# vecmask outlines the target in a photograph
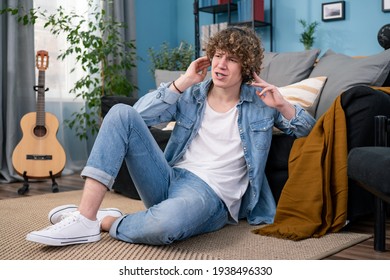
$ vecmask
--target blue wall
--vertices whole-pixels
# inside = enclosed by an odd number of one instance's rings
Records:
[[[383,50],[378,43],[377,38],[377,33],[382,26],[390,22],[390,13],[382,13],[382,0],[350,0],[345,1],[345,20],[323,22],[321,13],[322,3],[332,2],[333,0],[329,1],[313,0],[274,0],[275,5],[274,16],[274,46],[276,51],[281,52],[303,50],[303,46],[299,41],[299,36],[302,31],[301,27],[297,20],[301,18],[311,22],[316,20],[320,23],[316,36],[314,47],[325,51],[329,49],[349,55],[368,55],[377,53]]]
[[[140,97],[155,87],[154,77],[150,72],[150,66],[148,53],[148,49],[152,47],[158,50],[163,42],[167,42],[172,46],[176,46],[178,30],[177,25],[179,23],[179,19],[177,19],[178,9],[177,0],[135,0],[136,18],[136,36],[137,54],[140,59],[137,66],[139,95]],[[186,1],[189,6],[191,1]]]
[[[273,51],[280,52],[303,51],[303,46],[299,41],[299,35],[303,31],[297,19],[304,19],[310,22],[317,20],[320,24],[316,33],[317,38],[314,44],[314,48],[319,48],[323,52],[329,49],[349,55],[368,55],[375,54],[383,50],[377,42],[377,33],[383,25],[390,23],[390,13],[383,13],[381,9],[382,0],[346,0],[345,20],[328,22],[323,22],[321,14],[322,4],[335,0],[273,0]],[[149,58],[146,50],[151,47],[158,49],[162,42],[167,41],[172,46],[177,46],[182,39],[194,45],[194,27],[193,0],[136,0],[136,14],[137,48],[138,56],[143,59],[138,65],[139,97],[155,87],[154,79],[149,71]],[[269,52],[269,28],[259,28],[259,33],[263,40],[264,49]],[[200,13],[200,25],[212,23],[212,15],[205,13]],[[269,1],[265,0],[266,20],[269,20]]]

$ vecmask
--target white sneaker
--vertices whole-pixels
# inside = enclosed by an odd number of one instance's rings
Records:
[[[26,240],[52,246],[64,246],[74,244],[79,244],[100,241],[100,228],[99,221],[92,221],[86,218],[77,211],[68,214],[68,215],[59,222],[42,230],[38,231],[34,231],[26,235]]]
[[[52,224],[55,224],[59,222],[63,219],[70,213],[77,211],[77,206],[73,204],[67,204],[69,205],[65,205],[59,206],[51,210],[48,215],[49,222]],[[119,217],[123,216],[123,214],[119,209],[115,208],[103,208],[98,211],[97,215],[97,219],[100,223],[104,217],[108,216]]]

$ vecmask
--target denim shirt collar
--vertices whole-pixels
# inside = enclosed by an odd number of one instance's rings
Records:
[[[203,102],[206,98],[212,84],[213,83],[211,78],[210,78],[194,86],[194,95],[195,99],[199,102]],[[253,102],[253,99],[255,95],[253,93],[253,87],[247,84],[242,84],[241,87],[240,99],[239,104],[241,104],[244,102]]]

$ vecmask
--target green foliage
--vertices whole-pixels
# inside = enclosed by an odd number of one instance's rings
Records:
[[[315,21],[309,24],[305,20],[301,19],[300,18],[299,22],[302,26],[304,30],[304,31],[300,36],[300,41],[304,46],[305,50],[310,50],[314,43],[315,39],[314,34],[319,24],[317,21]]]
[[[150,71],[154,74],[155,69],[167,70],[174,71],[185,71],[188,67],[192,61],[194,56],[194,51],[193,46],[183,41],[179,44],[179,47],[171,48],[167,42],[165,42],[161,45],[160,50],[156,50],[153,48],[148,48],[148,53],[151,60],[151,67]]]
[[[60,6],[55,13],[51,14],[38,8],[25,12],[22,7],[14,8],[7,8],[0,11],[0,15],[6,13],[16,16],[19,22],[25,25],[34,24],[38,18],[42,19],[45,27],[55,36],[64,35],[68,43],[67,47],[59,53],[58,59],[64,60],[71,55],[75,55],[77,65],[81,66],[85,74],[77,80],[70,93],[85,100],[85,105],[81,112],[73,112],[72,119],[64,121],[68,126],[76,131],[76,135],[81,139],[87,139],[87,130],[94,135],[99,130],[100,122],[101,96],[106,95],[119,95],[128,96],[137,88],[126,77],[125,73],[135,67],[136,55],[134,42],[123,41],[120,32],[126,27],[123,23],[114,21],[111,17],[107,16],[105,10],[94,5],[92,1],[88,1],[89,13],[89,21],[80,13],[73,11],[67,12]],[[69,71],[73,72],[75,68]]]

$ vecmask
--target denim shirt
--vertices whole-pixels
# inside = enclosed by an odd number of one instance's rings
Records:
[[[256,89],[244,83],[241,87],[240,101],[237,105],[238,113],[238,126],[249,177],[249,185],[242,199],[239,215],[239,219],[246,218],[250,224],[272,223],[276,209],[275,201],[265,175],[265,168],[272,137],[273,125],[287,134],[299,137],[306,136],[311,130],[315,122],[314,118],[298,105],[294,105],[296,109],[296,116],[290,120],[285,119],[276,109],[267,106],[256,94]],[[168,88],[169,84],[163,84],[156,90],[142,97],[133,107],[141,114],[148,126],[171,121],[177,121],[165,150],[165,157],[172,167],[182,157],[199,130],[204,114],[206,97],[213,80],[210,79],[190,87],[181,94],[175,93]]]

